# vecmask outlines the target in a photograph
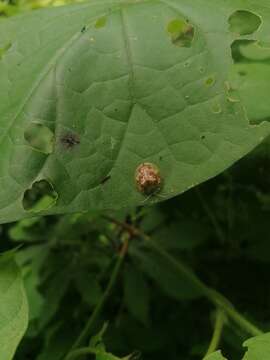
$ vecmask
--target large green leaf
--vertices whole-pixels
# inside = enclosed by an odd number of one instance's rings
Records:
[[[126,207],[145,203],[146,197],[137,191],[134,181],[135,170],[143,161],[158,165],[164,184],[160,195],[150,197],[149,202],[171,197],[221,172],[256,146],[269,132],[269,123],[250,124],[240,102],[236,102],[229,94],[228,73],[232,62],[230,44],[242,34],[246,38],[265,41],[269,33],[269,0],[251,1],[234,0],[207,2],[203,0],[163,0],[159,1],[137,0],[99,0],[65,7],[42,10],[1,21],[0,26],[0,148],[0,223],[29,216],[34,213],[47,214]]]
[[[0,356],[1,360],[9,360],[13,359],[16,349],[22,337],[26,330],[28,322],[28,306],[22,278],[20,271],[14,260],[14,252],[8,252],[0,256]]]

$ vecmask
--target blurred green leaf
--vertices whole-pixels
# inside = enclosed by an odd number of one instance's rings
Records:
[[[262,40],[269,34],[265,26],[255,33],[258,21],[269,22],[269,16],[263,4],[250,5],[249,10],[238,11],[242,4],[242,0],[215,1],[208,5],[211,22],[205,14],[205,1],[174,0],[155,2],[112,0],[49,8],[2,20],[0,24],[0,44],[1,52],[0,75],[2,151],[0,178],[0,219],[2,223],[31,216],[37,211],[41,215],[94,210],[119,209],[158,201],[175,196],[220,173],[249,152],[270,133],[270,125],[267,121],[251,127],[240,102],[231,101],[225,86],[231,64],[231,43],[238,35],[228,31],[230,19],[234,19],[232,31],[240,25],[252,40]],[[151,162],[159,168],[163,183],[161,194],[147,198],[139,192],[134,180],[135,169],[143,162]],[[33,148],[33,140],[29,145],[29,127],[34,124],[54,134],[55,144],[43,153]],[[47,183],[53,199],[41,207],[29,203],[28,199],[38,200],[43,193],[38,184]]]
[[[28,306],[22,276],[20,270],[15,261],[15,254],[12,250],[11,252],[7,252],[0,255],[0,356],[1,360],[12,360],[18,345],[22,338],[26,330],[28,323]]]

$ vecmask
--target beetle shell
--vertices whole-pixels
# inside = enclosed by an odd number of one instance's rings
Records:
[[[151,163],[141,163],[137,168],[135,172],[135,180],[136,186],[139,192],[145,195],[151,195],[156,193],[160,191],[162,185],[162,181],[161,177],[160,172],[157,166]]]

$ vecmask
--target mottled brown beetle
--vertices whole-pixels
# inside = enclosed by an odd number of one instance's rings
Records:
[[[138,166],[135,172],[135,180],[136,186],[139,192],[145,195],[152,195],[156,194],[161,190],[162,184],[162,179],[160,173],[160,172],[157,166],[151,163],[143,163]]]

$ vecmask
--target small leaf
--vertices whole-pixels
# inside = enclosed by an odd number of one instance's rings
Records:
[[[225,360],[227,359],[223,357],[221,351],[217,351],[205,357],[203,360]]]
[[[22,338],[26,330],[28,322],[28,306],[21,273],[14,259],[14,252],[8,252],[0,255],[0,360],[12,360],[18,345]]]
[[[248,349],[243,359],[244,360],[269,360],[270,352],[270,333],[265,333],[265,334],[254,337],[244,342],[243,346],[247,347]]]

